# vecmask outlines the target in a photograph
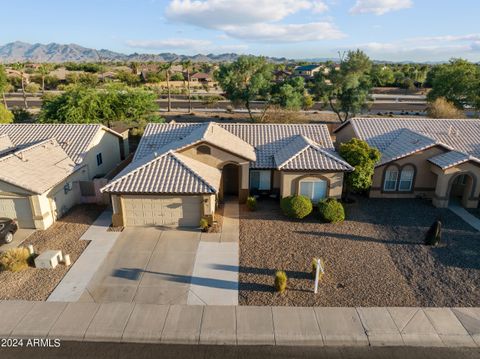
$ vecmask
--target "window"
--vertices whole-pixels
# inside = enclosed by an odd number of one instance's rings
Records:
[[[253,190],[270,190],[271,188],[271,171],[269,170],[252,170],[250,173],[250,189]]]
[[[300,182],[300,192],[299,194],[307,197],[311,199],[314,204],[318,203],[322,199],[326,198],[327,194],[327,182],[324,180],[305,180]]]
[[[414,168],[411,166],[407,166],[402,169],[400,177],[399,186],[398,190],[401,191],[410,191],[412,188],[413,184],[414,172]]]
[[[397,187],[398,175],[398,169],[395,167],[392,167],[388,168],[385,174],[384,187],[384,191],[396,191]]]
[[[197,147],[197,154],[209,154],[207,155],[211,154],[211,150],[209,146],[203,145],[201,145]]]
[[[102,153],[99,153],[99,155],[98,153],[96,157],[97,161],[97,166],[103,165],[102,164],[103,162]]]

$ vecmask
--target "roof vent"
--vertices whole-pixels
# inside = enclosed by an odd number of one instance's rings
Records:
[[[157,158],[158,157],[158,153],[156,152],[154,152],[154,157]]]

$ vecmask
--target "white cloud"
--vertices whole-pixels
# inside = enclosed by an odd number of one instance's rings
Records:
[[[354,6],[350,10],[351,13],[357,14],[372,13],[378,15],[382,15],[388,12],[395,11],[403,9],[410,8],[413,4],[412,0],[357,0]]]
[[[212,45],[212,42],[207,40],[200,40],[184,38],[169,38],[171,39],[153,40],[129,40],[125,43],[130,47],[146,49],[162,49],[166,48],[171,49],[198,49]]]
[[[328,39],[337,39],[344,36],[338,28],[330,21],[324,21],[295,24],[280,22],[289,16],[306,10],[316,13],[323,13],[329,9],[324,0],[173,0],[168,5],[165,14],[168,19],[174,21],[209,29],[222,31],[227,37],[253,41],[265,41],[288,42],[314,41]]]
[[[303,24],[254,24],[248,27],[240,26],[228,26],[223,29],[229,36],[247,40],[252,40],[262,42],[282,42],[286,43],[291,42],[318,41],[328,39],[339,39],[345,36],[334,24],[327,22],[314,22]]]

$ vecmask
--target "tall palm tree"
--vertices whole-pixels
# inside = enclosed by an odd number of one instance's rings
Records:
[[[19,62],[12,65],[12,68],[20,73],[21,78],[22,96],[23,94],[24,105],[25,109],[28,109],[28,105],[27,100],[25,88],[25,73],[24,75],[25,64]]]
[[[189,107],[189,111],[187,112],[191,113],[192,111],[191,95],[190,86],[190,71],[192,63],[190,60],[186,60],[182,62],[182,66],[185,71],[186,69],[187,79],[187,92]]]
[[[171,112],[171,100],[170,81],[170,75],[172,64],[171,62],[167,62],[169,63],[164,63],[160,65],[160,71],[164,71],[166,76],[167,87],[168,103],[167,111],[170,112]]]
[[[42,95],[46,94],[45,93],[45,78],[51,71],[53,67],[51,64],[46,63],[39,66],[38,70],[39,74],[40,72],[42,84],[41,85],[42,91]]]

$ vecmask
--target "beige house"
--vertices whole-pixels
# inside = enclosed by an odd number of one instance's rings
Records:
[[[460,201],[465,208],[474,208],[478,206],[480,191],[480,124],[479,120],[457,119],[447,120],[442,119],[400,118],[356,118],[348,121],[334,131],[337,144],[348,141],[352,138],[360,138],[380,150],[382,157],[375,170],[370,196],[384,198],[412,198],[417,197],[430,198],[436,207],[447,207],[451,201]]]
[[[341,197],[344,172],[354,170],[336,154],[326,125],[306,124],[236,124],[200,123],[173,123],[168,124],[149,124],[145,130],[132,163],[101,190],[111,195],[113,211],[113,224],[119,226],[167,225],[172,226],[198,226],[200,219],[206,217],[213,221],[218,202],[227,196],[235,196],[242,203],[250,195],[283,197],[295,194],[307,195],[314,202],[326,197]]]
[[[0,125],[0,217],[17,218],[20,228],[46,229],[72,207],[90,197],[92,193],[87,193],[93,186],[93,179],[102,177],[116,167],[121,160],[121,149],[125,146],[123,137],[101,125],[10,124],[12,125]]]

